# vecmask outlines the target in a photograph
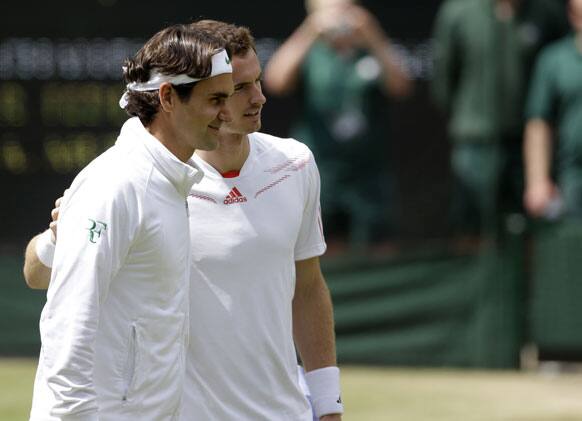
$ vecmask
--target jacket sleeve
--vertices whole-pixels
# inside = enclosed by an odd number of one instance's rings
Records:
[[[448,0],[443,3],[438,13],[436,18],[433,36],[434,71],[431,86],[432,95],[435,102],[442,110],[448,112],[451,106],[460,65],[458,40],[457,35],[457,16],[461,7],[458,3],[463,3],[456,0]]]
[[[135,198],[126,187],[104,188],[99,184],[104,180],[93,180],[93,183],[81,183],[75,189],[75,182],[65,201],[59,222],[59,238],[56,246],[51,280],[47,295],[47,301],[41,319],[42,357],[41,363],[48,385],[56,399],[56,404],[51,409],[51,415],[68,420],[98,420],[98,411],[93,376],[94,353],[101,306],[107,297],[110,284],[126,257],[131,243],[136,234],[138,225]]]

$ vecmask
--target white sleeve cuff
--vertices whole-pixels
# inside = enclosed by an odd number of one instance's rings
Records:
[[[36,253],[41,263],[47,267],[52,268],[52,264],[54,255],[55,248],[55,244],[52,239],[52,233],[50,229],[48,229],[38,236],[36,242]]]
[[[334,414],[343,414],[344,410],[341,398],[339,375],[339,367],[326,367],[305,373],[305,377],[310,393],[315,415],[319,418],[325,415]]]

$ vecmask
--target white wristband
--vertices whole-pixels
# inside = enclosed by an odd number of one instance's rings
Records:
[[[52,239],[52,233],[50,229],[48,229],[38,236],[36,242],[36,253],[41,263],[47,267],[51,268],[54,255],[55,248],[55,244]]]
[[[331,414],[343,414],[344,410],[341,399],[339,375],[339,368],[332,366],[314,370],[306,373],[305,377],[311,397],[314,412],[317,418]]]

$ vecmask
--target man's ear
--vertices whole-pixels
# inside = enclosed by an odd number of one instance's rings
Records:
[[[174,108],[176,97],[174,94],[174,91],[171,84],[166,82],[161,85],[158,91],[159,98],[162,111],[169,112]]]

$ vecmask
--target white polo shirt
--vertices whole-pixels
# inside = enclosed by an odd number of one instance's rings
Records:
[[[193,260],[190,301],[190,342],[187,360],[186,384],[183,401],[182,420],[235,421],[312,421],[311,410],[299,385],[292,331],[292,302],[295,286],[295,262],[323,254],[326,248],[322,230],[319,205],[320,180],[313,155],[305,145],[292,139],[283,139],[259,133],[250,134],[250,153],[238,177],[225,178],[196,155],[193,160],[205,171],[205,178],[192,189],[189,198],[191,239]]]

